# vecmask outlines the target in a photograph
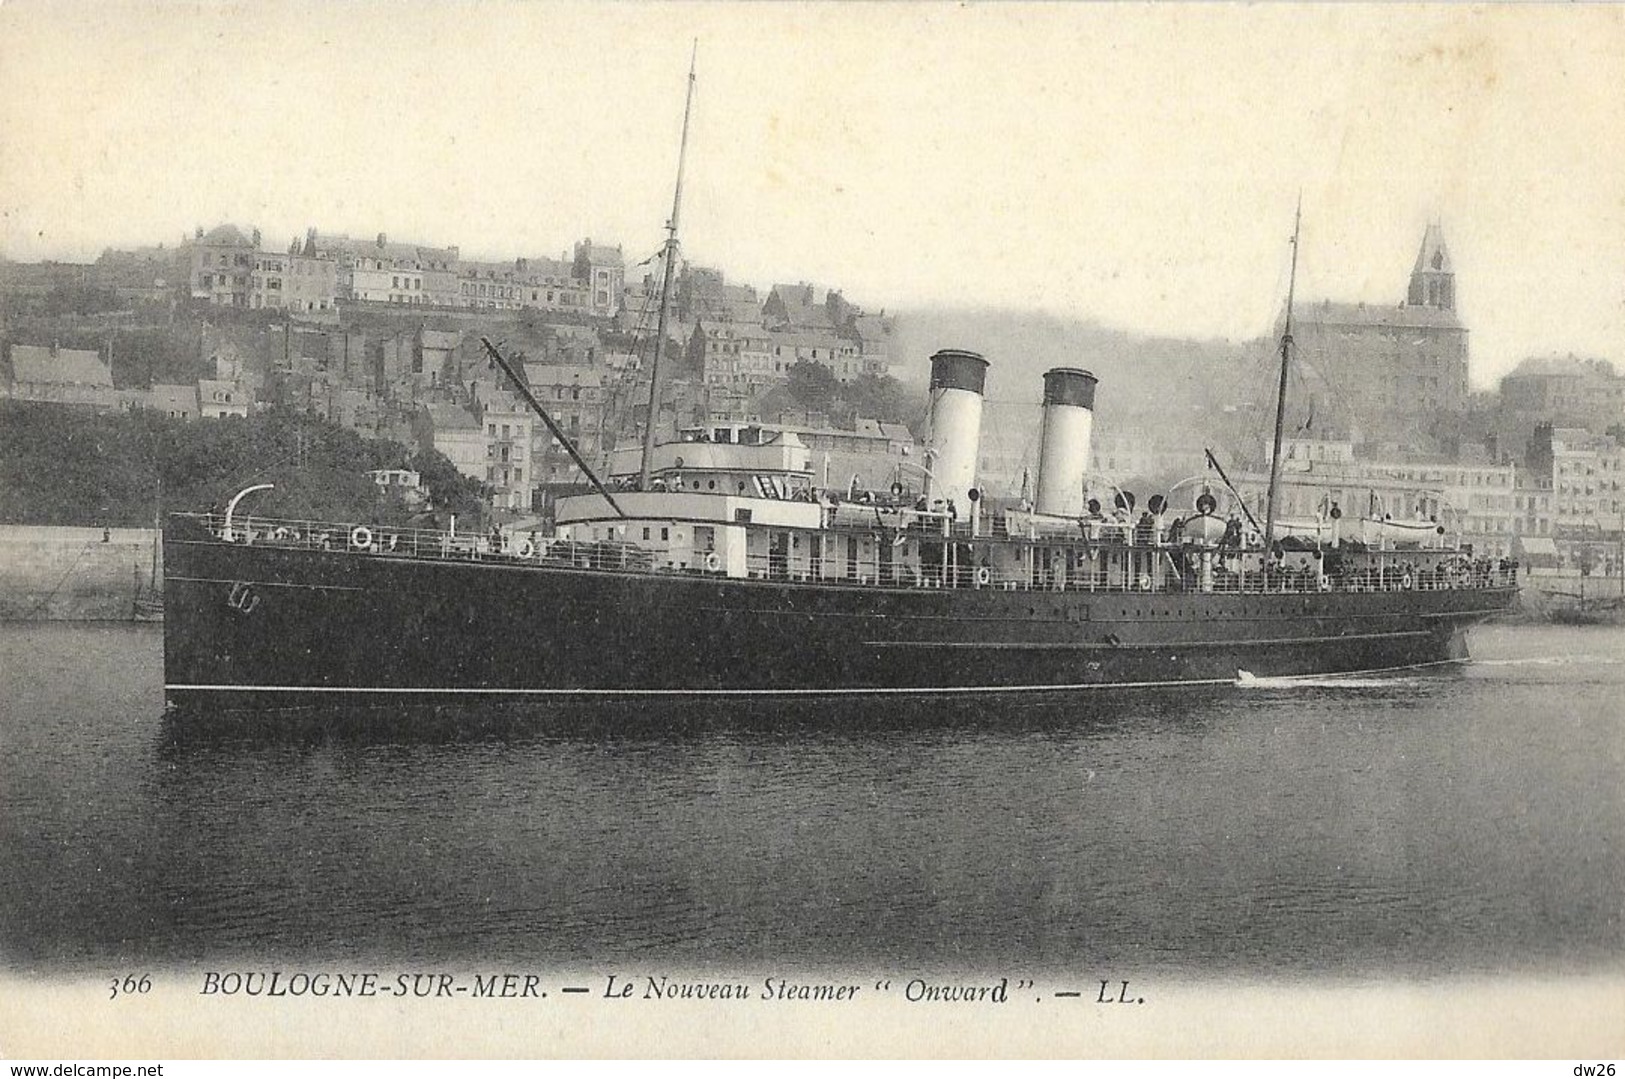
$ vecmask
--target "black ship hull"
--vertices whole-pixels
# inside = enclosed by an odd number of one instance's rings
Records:
[[[1510,606],[1516,588],[1245,594],[925,588],[727,578],[701,573],[630,573],[491,559],[456,560],[228,543],[181,518],[166,537],[165,654],[166,693],[173,706],[248,707],[507,700],[1004,693],[1234,682],[1244,676],[1275,677],[1383,670],[1466,659],[1466,630]]]

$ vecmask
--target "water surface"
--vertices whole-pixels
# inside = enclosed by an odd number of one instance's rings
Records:
[[[0,625],[0,965],[29,972],[255,961],[595,967],[635,961],[703,966],[1097,968],[1249,976],[1619,971],[1625,950],[1625,630],[1494,626],[1474,632],[1475,664],[1420,674],[1172,692],[716,712],[613,708],[421,715],[389,723],[376,714],[178,727],[162,719],[161,631],[151,626]]]

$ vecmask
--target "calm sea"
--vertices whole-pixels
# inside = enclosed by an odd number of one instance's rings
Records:
[[[1102,968],[1226,975],[1618,971],[1625,959],[1625,629],[1490,627],[1475,631],[1473,665],[1421,675],[1063,699],[862,705],[831,711],[443,713],[387,723],[376,715],[178,730],[162,718],[161,631],[151,626],[0,625],[0,967],[34,973],[233,961],[431,963],[464,969],[486,962],[580,969],[639,960],[698,968],[771,963],[816,968]]]

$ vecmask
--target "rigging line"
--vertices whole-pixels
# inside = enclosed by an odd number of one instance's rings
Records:
[[[1348,417],[1339,413],[1337,406],[1354,399],[1339,375],[1333,370],[1333,365],[1320,363],[1318,359],[1295,354],[1295,359],[1301,360],[1299,365],[1306,369],[1305,379],[1310,374],[1317,375],[1323,385],[1324,392],[1323,397],[1332,407],[1332,416],[1345,422]]]

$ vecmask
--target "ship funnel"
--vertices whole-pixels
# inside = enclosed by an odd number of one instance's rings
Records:
[[[951,501],[960,512],[968,515],[971,509],[969,492],[975,483],[987,362],[982,356],[968,351],[948,349],[936,352],[931,359],[930,400],[931,447],[934,455],[929,464],[931,498]]]
[[[1074,517],[1081,516],[1084,508],[1083,479],[1089,468],[1094,397],[1098,380],[1091,372],[1075,368],[1054,368],[1044,374],[1043,416],[1035,509],[1040,514]]]

